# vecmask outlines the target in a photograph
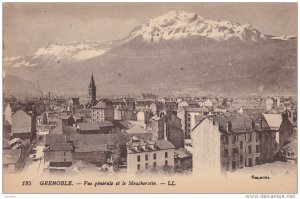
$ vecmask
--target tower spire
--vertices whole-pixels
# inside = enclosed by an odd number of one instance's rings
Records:
[[[96,88],[94,79],[93,74],[92,72],[92,74],[89,86],[88,88],[89,96],[91,100],[91,104],[94,105],[95,105],[97,101],[96,100]]]

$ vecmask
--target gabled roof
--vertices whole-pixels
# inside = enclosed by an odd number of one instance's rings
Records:
[[[209,122],[209,119],[205,117],[201,119],[198,123],[199,124],[194,125],[196,126],[191,130],[191,132],[195,130],[193,129],[196,129],[203,121],[208,120]]]
[[[173,144],[166,140],[162,139],[158,140],[155,141],[155,146],[159,149],[163,150],[166,149],[175,149],[175,146]]]
[[[282,120],[282,118],[280,114],[263,114],[263,116],[265,119],[268,125],[271,130],[279,130]]]
[[[3,153],[3,164],[13,164],[17,163],[20,157],[21,153],[21,149],[10,149],[8,150],[4,150]]]
[[[17,112],[12,115],[12,133],[26,133],[31,132],[31,117],[26,113],[22,110],[18,110]]]
[[[49,146],[44,148],[43,151],[71,151],[73,149],[71,144],[67,143],[55,143]]]
[[[214,118],[214,121],[218,122],[220,126],[220,129],[226,130],[226,124],[227,126],[229,121],[232,125],[231,132],[237,133],[241,133],[247,131],[253,130],[252,127],[252,121],[250,117],[246,115],[235,114],[227,117],[225,116],[218,116]]]

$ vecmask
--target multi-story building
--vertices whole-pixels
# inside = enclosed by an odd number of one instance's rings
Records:
[[[247,116],[236,115],[238,116],[224,117],[217,117],[212,120],[205,118],[192,130],[193,160],[193,170],[197,173],[202,171],[213,170],[216,172],[221,173],[225,171],[233,171],[245,167],[251,167],[258,164],[261,164],[261,143],[260,138],[255,129],[255,123]]]
[[[220,173],[227,171],[232,171],[246,167],[272,162],[279,146],[279,129],[282,122],[280,115],[276,114],[262,114],[258,123],[246,115],[238,115],[224,116],[218,116],[212,119],[203,118],[192,131],[193,159],[193,168],[195,172],[200,172],[207,169],[210,169]]]
[[[181,122],[180,118],[175,115],[176,114],[168,113],[167,115],[161,118],[160,119],[158,123],[158,139],[164,139],[170,142],[174,145],[176,149],[185,147],[184,146],[184,134],[182,129],[181,128]]]
[[[205,109],[201,108],[185,108],[184,111],[184,116],[185,126],[184,124],[185,129],[184,130],[186,139],[191,137],[191,131],[197,124],[196,116],[197,118],[197,116],[205,114]]]
[[[169,142],[163,139],[161,140],[157,140],[153,142],[145,142],[142,140],[134,138],[127,144],[127,172],[130,173],[142,172],[154,170],[159,169],[169,168],[174,169],[174,153],[175,147]]]
[[[114,110],[113,106],[112,106],[107,103],[103,102],[98,102],[97,105],[96,105],[91,108],[92,110],[92,122],[98,122],[109,121],[113,121],[114,119]]]

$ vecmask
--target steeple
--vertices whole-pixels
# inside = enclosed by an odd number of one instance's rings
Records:
[[[89,86],[89,88],[96,88],[94,80],[93,73],[92,74]]]
[[[95,105],[96,103],[96,88],[94,80],[93,73],[92,74],[90,82],[88,89],[89,95],[91,102],[92,105]]]

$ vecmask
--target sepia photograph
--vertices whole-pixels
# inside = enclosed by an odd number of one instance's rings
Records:
[[[2,87],[3,132],[2,141],[2,194],[35,193],[196,193],[285,194],[283,198],[294,198],[298,192],[297,95],[298,2],[290,3],[202,3],[148,3],[144,2],[118,3],[19,3],[2,3],[3,22]]]

